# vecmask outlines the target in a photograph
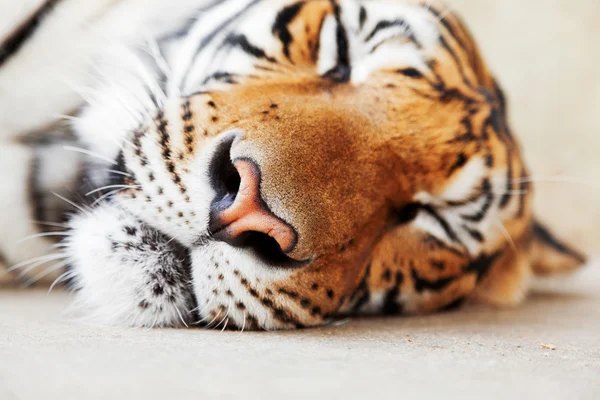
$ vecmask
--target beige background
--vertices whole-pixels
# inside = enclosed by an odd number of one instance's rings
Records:
[[[446,0],[448,4],[460,13],[478,41],[491,69],[495,72],[509,99],[512,126],[524,149],[533,178],[543,180],[536,183],[536,211],[561,235],[589,249],[600,249],[600,141],[600,0]],[[544,182],[550,178],[559,182]]]

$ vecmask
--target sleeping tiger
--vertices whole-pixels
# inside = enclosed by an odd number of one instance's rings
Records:
[[[465,27],[456,15],[434,1],[403,0],[248,0],[108,1],[46,0],[20,19],[18,7],[6,16],[20,20],[2,38],[0,50],[0,172],[0,252],[8,268],[5,278],[27,284],[48,280],[68,285],[83,318],[98,324],[155,327],[201,326],[224,329],[287,329],[316,326],[345,314],[418,314],[453,309],[470,300],[505,306],[518,304],[526,296],[531,278],[572,270],[584,263],[584,256],[556,239],[532,214],[532,188],[519,146],[508,125],[506,100]]]

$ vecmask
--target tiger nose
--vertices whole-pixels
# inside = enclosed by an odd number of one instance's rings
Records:
[[[213,163],[213,182],[217,190],[217,196],[211,207],[210,229],[213,238],[223,241],[235,246],[243,246],[244,239],[253,233],[259,233],[267,235],[276,241],[283,253],[290,253],[294,248],[297,241],[297,234],[291,226],[271,212],[261,196],[260,189],[261,176],[259,168],[253,161],[246,159],[238,159],[233,162],[229,161],[229,151],[221,151],[221,160],[216,159]]]

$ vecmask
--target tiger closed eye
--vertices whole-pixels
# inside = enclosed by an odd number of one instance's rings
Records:
[[[407,69],[403,69],[397,70],[398,73],[408,77],[418,79],[423,77],[423,76],[421,72],[414,68],[405,68]]]
[[[395,225],[403,225],[412,222],[417,216],[422,207],[421,203],[410,203],[399,209],[394,210],[393,215]]]

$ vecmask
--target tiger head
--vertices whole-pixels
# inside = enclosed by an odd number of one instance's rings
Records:
[[[218,20],[226,12],[208,11],[191,29],[160,42],[167,67],[154,70],[157,90],[144,78],[144,90],[152,100],[143,122],[115,129],[122,149],[115,154],[127,189],[113,195],[114,203],[189,252],[189,283],[182,312],[195,308],[195,318],[207,323],[228,317],[229,327],[275,329],[317,325],[344,313],[425,313],[454,307],[471,298],[511,306],[524,298],[530,276],[573,269],[584,261],[580,254],[561,244],[532,216],[532,189],[520,149],[508,125],[505,98],[481,57],[472,38],[457,16],[428,1],[269,1],[248,3],[243,10],[231,10],[227,22]],[[89,107],[79,131],[89,136],[111,124],[101,108]]]

